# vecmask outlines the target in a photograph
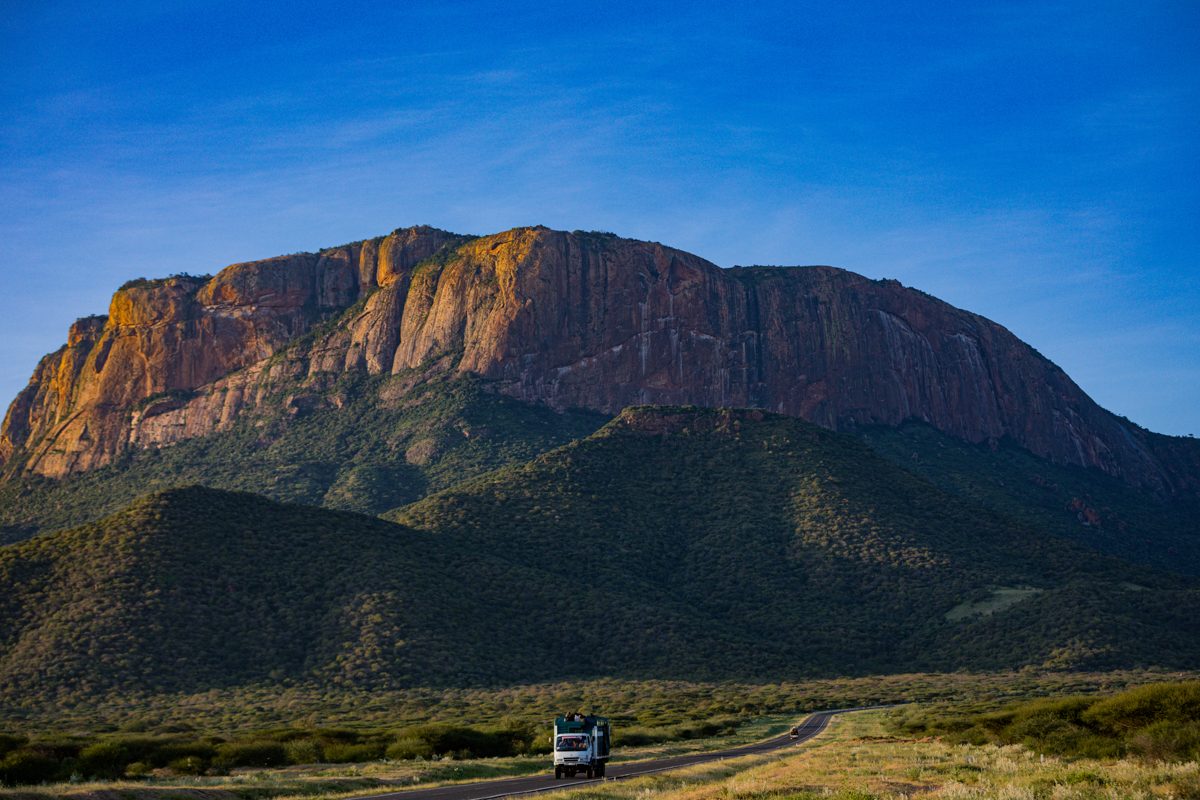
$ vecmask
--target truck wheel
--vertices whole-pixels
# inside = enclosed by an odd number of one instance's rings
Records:
[[[597,776],[600,777],[604,777],[606,772],[606,763],[602,762],[598,765],[598,769]]]
[[[595,776],[595,771],[592,765],[589,764],[586,768],[586,773],[585,771],[586,778],[591,779]]]
[[[562,775],[562,771],[560,767],[556,766],[554,772],[554,776],[556,780],[561,779]]]

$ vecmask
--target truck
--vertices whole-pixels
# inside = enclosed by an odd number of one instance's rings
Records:
[[[570,714],[555,719],[553,736],[551,740],[554,751],[554,778],[573,777],[581,773],[588,778],[596,778],[605,776],[605,767],[610,755],[611,727],[608,719],[593,715]]]

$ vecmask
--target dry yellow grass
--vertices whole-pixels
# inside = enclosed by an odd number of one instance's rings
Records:
[[[885,737],[881,714],[868,712],[841,717],[819,740],[783,754],[739,759],[668,774],[571,792],[567,800],[799,800],[803,798],[830,798],[834,800],[892,800],[903,798],[995,798],[999,800],[1164,800],[1168,798],[1200,798],[1200,770],[1196,764],[1150,765],[1128,760],[1065,760],[1041,757],[1021,747],[953,745],[937,741],[907,741]]]

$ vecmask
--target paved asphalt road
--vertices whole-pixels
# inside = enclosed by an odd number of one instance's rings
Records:
[[[702,753],[640,762],[608,763],[605,778],[592,779],[578,778],[555,779],[552,773],[514,778],[491,780],[468,784],[457,784],[425,789],[412,788],[390,793],[368,795],[369,800],[489,800],[514,795],[541,793],[666,771],[696,764],[776,750],[811,739],[824,730],[833,715],[860,708],[815,713],[798,725],[799,739],[793,740],[786,734],[761,742],[724,751]],[[548,770],[551,759],[547,756]]]

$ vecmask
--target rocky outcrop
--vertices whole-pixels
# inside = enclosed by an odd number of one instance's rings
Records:
[[[388,283],[449,240],[450,234],[425,226],[398,231],[386,238],[315,254],[300,254],[232,265],[210,280],[185,277],[129,283],[114,295],[107,317],[89,317],[72,325],[67,346],[42,360],[29,385],[11,405],[0,432],[0,461],[6,463],[23,450],[25,469],[54,478],[104,465],[125,448],[162,444],[229,428],[248,398],[255,399],[263,392],[261,377],[272,374],[263,362],[283,347],[384,282]],[[248,368],[247,374],[225,377]]]
[[[917,418],[969,441],[1008,437],[1054,462],[1093,466],[1167,494],[1196,485],[1195,448],[1166,436],[1155,438],[1099,408],[1059,369],[1001,326],[891,281],[874,281],[833,267],[719,268],[703,259],[656,243],[527,227],[477,239],[437,255],[452,235],[429,228],[415,228],[315,255],[297,255],[231,266],[203,285],[182,278],[118,292],[106,323],[79,322],[67,347],[43,361],[28,389],[13,403],[0,434],[0,458],[29,447],[28,470],[59,476],[104,463],[123,448],[160,444],[228,428],[246,409],[264,402],[267,382],[285,376],[312,386],[321,376],[349,371],[380,375],[414,370],[456,352],[457,369],[482,375],[498,393],[562,408],[581,406],[614,413],[630,405],[660,404],[763,408],[843,431]],[[325,314],[366,296],[333,330],[289,346]],[[175,390],[195,392],[146,405],[146,398]],[[1158,453],[1184,452],[1167,466]]]

